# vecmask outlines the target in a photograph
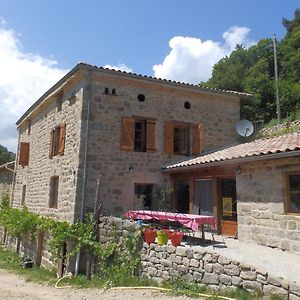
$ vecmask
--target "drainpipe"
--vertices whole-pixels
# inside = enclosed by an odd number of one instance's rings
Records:
[[[84,155],[83,174],[82,189],[81,198],[80,219],[82,223],[84,219],[85,197],[86,182],[87,168],[87,156],[88,152],[89,136],[89,122],[91,109],[92,91],[92,78],[93,70],[89,70],[88,79],[88,87],[87,85],[88,95],[87,109],[86,120],[86,125],[85,132],[86,132],[84,148]],[[75,271],[75,276],[79,275],[78,274],[79,269],[80,259],[81,250],[80,249],[76,256]]]

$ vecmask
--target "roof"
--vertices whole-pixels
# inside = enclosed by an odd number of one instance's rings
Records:
[[[86,63],[80,62],[72,69],[43,95],[26,111],[16,123],[18,125],[33,111],[48,97],[52,94],[59,90],[63,84],[76,74],[77,71],[82,70],[94,70],[102,72],[107,74],[119,76],[127,76],[125,77],[140,79],[160,83],[179,86],[189,88],[195,89],[199,91],[203,91],[211,93],[215,93],[231,95],[243,98],[253,97],[251,94],[241,92],[211,88],[192,84],[175,81],[153,77],[134,73],[117,70],[101,67],[94,66]]]
[[[8,171],[14,172],[14,167],[15,161],[10,161],[12,162],[3,163],[5,164],[0,165],[0,171],[3,169],[10,170]]]
[[[165,170],[175,170],[179,171],[183,169],[189,169],[193,167],[204,167],[210,164],[216,164],[221,165],[227,162],[235,162],[250,161],[259,158],[263,158],[267,159],[274,158],[278,158],[279,154],[290,153],[294,155],[300,155],[300,152],[294,152],[300,149],[300,132],[295,132],[275,137],[258,139],[248,143],[240,144],[210,153],[207,153],[200,156],[182,161],[178,163],[171,164],[164,167]]]

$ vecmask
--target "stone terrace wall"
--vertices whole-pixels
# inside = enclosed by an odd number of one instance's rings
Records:
[[[239,287],[252,291],[257,289],[266,295],[275,294],[281,295],[285,299],[300,299],[300,287],[297,286],[280,278],[273,277],[265,271],[256,268],[225,257],[215,252],[207,250],[200,246],[183,246],[175,247],[171,245],[160,246],[156,244],[150,244],[144,243],[141,252],[141,274],[152,279],[159,281],[174,277],[182,277],[188,280],[196,283],[208,285],[211,289],[224,290],[235,289]],[[134,228],[139,228],[136,224],[127,220],[122,220],[118,218],[102,217],[100,225],[100,241],[104,243],[108,242],[110,237],[115,234],[121,236],[127,233]]]
[[[300,157],[296,158],[290,158],[273,160],[262,162],[258,162],[248,163],[242,166],[241,174],[236,177],[237,183],[238,235],[240,240],[248,241],[252,241],[259,244],[275,248],[279,248],[300,254],[300,215],[286,214],[285,209],[286,197],[286,173],[292,171],[300,170]]]
[[[300,299],[300,287],[293,284],[290,284],[282,279],[273,277],[266,272],[227,258],[217,253],[208,251],[199,246],[195,247],[183,246],[175,247],[171,245],[160,246],[156,244],[149,245],[144,242],[142,252],[142,275],[159,281],[174,277],[182,277],[190,281],[206,285],[215,290],[226,290],[235,289],[239,287],[252,291],[258,290],[265,295],[275,294],[280,296],[284,299]]]

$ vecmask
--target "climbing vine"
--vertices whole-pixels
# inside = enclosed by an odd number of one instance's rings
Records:
[[[37,238],[38,234],[42,232],[47,233],[50,238],[49,247],[50,252],[55,259],[61,258],[64,243],[68,244],[68,251],[67,256],[69,257],[74,255],[82,249],[87,249],[92,256],[97,258],[101,269],[105,268],[109,265],[123,266],[129,272],[133,273],[139,262],[139,257],[138,253],[140,245],[139,245],[141,233],[139,230],[129,230],[128,234],[122,238],[121,244],[117,234],[112,234],[110,242],[104,245],[98,242],[94,229],[95,223],[91,215],[87,217],[85,222],[78,222],[71,224],[65,221],[57,221],[50,218],[40,216],[36,213],[31,212],[25,207],[22,209],[13,208],[9,206],[9,199],[4,197],[0,206],[0,226],[6,227],[10,236],[21,239],[28,235],[33,238]]]

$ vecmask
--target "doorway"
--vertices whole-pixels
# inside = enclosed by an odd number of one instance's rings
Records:
[[[233,178],[228,178],[226,179],[220,179],[220,195],[219,199],[220,215],[220,219],[221,233],[230,236],[237,236],[237,210],[236,187],[236,180]]]
[[[177,196],[176,211],[180,213],[189,213],[189,185],[188,181],[183,180],[179,180],[176,184],[176,192]]]
[[[192,213],[194,214],[205,215],[213,215],[213,180],[211,179],[196,179],[195,182],[194,197]]]

